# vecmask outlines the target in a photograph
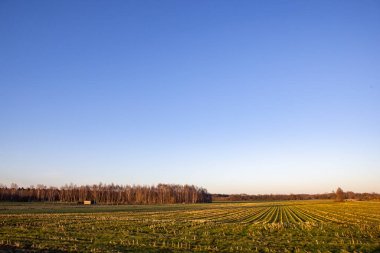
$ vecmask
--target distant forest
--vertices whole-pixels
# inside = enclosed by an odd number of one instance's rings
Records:
[[[215,201],[266,201],[289,200],[310,200],[314,199],[349,200],[373,200],[375,199],[380,200],[380,194],[376,193],[356,193],[351,191],[341,192],[342,196],[338,196],[341,195],[337,192],[326,193],[320,194],[270,194],[258,195],[236,194],[212,194],[212,200]]]
[[[82,203],[86,200],[101,204],[163,204],[186,203],[206,203],[212,201],[211,194],[208,193],[206,189],[190,185],[160,184],[156,186],[151,186],[103,184],[94,185],[77,186],[72,184],[63,186],[59,188],[53,187],[47,187],[43,185],[32,186],[27,188],[19,187],[14,183],[9,187],[0,184],[0,201],[22,201],[26,202],[37,201]]]
[[[271,201],[294,200],[328,199],[341,201],[346,200],[380,200],[380,194],[376,193],[357,193],[350,191],[345,192],[340,188],[335,192],[319,194],[269,194],[259,195],[237,194],[210,194],[206,189],[192,185],[160,184],[153,186],[102,184],[79,186],[72,184],[63,186],[59,188],[55,187],[48,187],[44,185],[31,186],[25,188],[13,183],[10,187],[0,184],[0,201],[40,202],[54,202],[83,203],[85,200],[100,204],[156,204],[195,203],[209,203],[215,201]]]

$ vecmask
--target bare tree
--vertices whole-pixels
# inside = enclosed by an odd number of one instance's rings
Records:
[[[124,185],[106,184],[78,186],[71,183],[70,185],[65,185],[60,188],[50,187],[43,185],[32,186],[28,188],[19,188],[16,184],[12,184],[9,189],[4,185],[0,185],[0,200],[9,201],[43,201],[78,202],[82,202],[85,200],[90,200],[102,204],[158,204],[181,203],[198,203],[211,202],[211,196],[206,189],[187,185],[161,184],[156,186]]]
[[[338,189],[337,188],[335,195],[336,193],[336,201],[342,202],[344,199],[344,193],[343,191],[339,186]]]

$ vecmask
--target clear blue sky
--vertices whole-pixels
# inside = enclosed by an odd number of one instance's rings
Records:
[[[186,183],[202,186],[214,193],[300,193],[329,192],[340,186],[345,190],[380,192],[380,38],[380,1],[372,1],[302,1],[97,1],[26,1],[2,0],[0,4],[0,182],[9,185],[12,181],[24,186],[42,184],[59,186],[66,183],[91,184],[100,182],[126,184]]]

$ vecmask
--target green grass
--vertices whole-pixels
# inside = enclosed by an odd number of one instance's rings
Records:
[[[78,252],[236,252],[330,252],[372,252],[380,249],[380,202],[353,202],[339,203],[323,201],[283,201],[285,202],[237,203],[223,203],[184,205],[130,206],[82,206],[65,204],[37,203],[0,203],[0,245],[24,249]]]

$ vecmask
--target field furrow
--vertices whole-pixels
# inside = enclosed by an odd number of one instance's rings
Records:
[[[0,213],[0,248],[28,250],[35,252],[45,251],[68,252],[284,252],[284,248],[296,252],[313,252],[317,249],[323,252],[338,252],[342,250],[346,252],[375,252],[380,244],[380,202],[341,203],[322,201],[288,201],[286,202],[234,203],[200,204],[196,205],[140,206],[121,207],[111,206],[97,206],[81,209],[80,213],[75,209],[63,212],[49,213],[44,205],[42,210],[36,205],[25,204],[14,211],[5,206]]]

